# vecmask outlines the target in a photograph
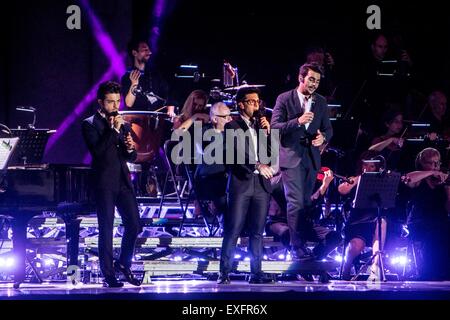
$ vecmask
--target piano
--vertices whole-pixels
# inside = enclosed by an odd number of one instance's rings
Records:
[[[76,265],[78,261],[79,235],[81,216],[95,212],[95,205],[90,188],[90,168],[81,166],[59,165],[30,165],[9,167],[0,178],[0,216],[5,216],[12,219],[13,239],[13,249],[17,262],[14,287],[18,288],[20,284],[25,279],[27,231],[28,221],[35,216],[47,211],[54,212],[64,220],[66,227],[67,249],[67,265]]]

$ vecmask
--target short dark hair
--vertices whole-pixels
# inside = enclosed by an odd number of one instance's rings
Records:
[[[121,87],[119,83],[112,81],[107,81],[100,84],[97,91],[97,99],[104,100],[106,95],[106,94],[113,93],[121,93]]]
[[[251,94],[255,93],[259,96],[261,92],[260,91],[258,88],[254,87],[247,87],[239,89],[236,95],[236,103],[243,102],[247,94]]]
[[[304,63],[299,69],[299,75],[303,78],[305,78],[310,70],[315,71],[313,72],[319,73],[322,77],[323,73],[323,72],[321,68],[318,64],[314,63]]]

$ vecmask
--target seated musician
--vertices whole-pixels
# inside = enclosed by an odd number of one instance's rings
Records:
[[[437,149],[430,148],[426,148],[417,155],[415,163],[418,170],[407,174],[407,185],[412,188],[411,203],[411,210],[407,219],[408,227],[412,240],[420,245],[419,255],[421,258],[418,262],[419,276],[421,280],[449,280],[449,274],[448,252],[449,248],[448,239],[449,235],[448,230],[448,219],[450,211],[450,197],[449,174],[441,172],[441,156]]]
[[[198,200],[209,200],[209,211],[218,217],[220,225],[223,227],[223,215],[226,209],[226,197],[227,175],[225,165],[217,163],[208,164],[204,161],[198,165],[195,173],[194,180],[196,196]],[[214,130],[214,134],[222,135],[223,133],[225,124],[231,121],[230,109],[222,102],[216,102],[210,109],[209,117],[211,122],[203,126],[203,133],[210,129]],[[215,140],[215,135],[210,142],[202,142],[202,146],[197,146],[197,150],[201,150],[203,154],[206,147]]]
[[[324,176],[322,181],[315,192],[311,197],[312,204],[308,209],[309,214],[301,222],[307,231],[305,233],[306,237],[304,241],[318,242],[311,253],[309,252],[308,258],[314,258],[318,260],[324,259],[332,250],[338,246],[341,240],[339,233],[319,224],[319,220],[322,213],[322,205],[324,196],[334,178],[332,170],[324,171]],[[280,240],[287,249],[290,249],[290,244],[289,228],[287,223],[286,206],[287,206],[280,174],[271,179],[272,187],[272,195],[269,207],[268,220],[266,226],[266,231],[267,235],[275,237],[275,240]]]
[[[403,146],[404,140],[400,136],[402,132],[403,126],[403,114],[399,111],[394,110],[390,110],[385,113],[383,118],[383,122],[386,128],[385,133],[381,136],[377,137],[372,140],[372,144],[369,149],[380,153],[386,160],[388,169],[393,170],[397,170],[400,161],[401,149]]]
[[[201,121],[204,123],[208,123],[210,120],[206,105],[208,101],[208,95],[204,91],[200,90],[193,90],[185,101],[182,109],[180,114],[174,120],[174,129],[181,129],[185,131],[189,130],[195,121]]]
[[[377,209],[370,209],[364,210],[362,209],[348,208],[349,214],[344,229],[344,240],[346,245],[342,278],[345,280],[351,280],[351,269],[355,258],[360,255],[366,246],[372,245],[373,252],[377,252],[379,247],[377,227]],[[380,167],[376,162],[373,162],[373,157],[377,155],[372,151],[367,151],[361,155],[358,166],[357,175],[350,178],[353,182],[352,184],[345,182],[340,184],[338,188],[339,193],[347,197],[352,202],[355,196],[357,187],[362,173],[367,172],[378,172]],[[379,272],[377,268],[378,264],[378,255],[374,260],[371,270],[371,279],[375,280]],[[382,229],[383,244],[384,242],[386,223],[383,218]]]

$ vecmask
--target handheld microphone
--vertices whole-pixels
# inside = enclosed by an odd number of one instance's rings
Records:
[[[120,130],[123,131],[124,135],[126,136],[131,132],[131,128],[129,127],[128,123],[125,123],[121,125]],[[105,112],[107,118],[111,117],[115,117],[119,115],[120,114],[116,111],[114,111],[110,113]]]
[[[315,96],[313,93],[311,96],[311,103],[310,112],[314,113],[315,100]]]
[[[262,106],[260,106],[258,110],[257,110],[253,113],[253,117],[255,120],[256,125],[259,129],[260,125],[260,122],[262,117],[265,117],[266,111],[264,107]],[[266,128],[261,128],[264,129]]]

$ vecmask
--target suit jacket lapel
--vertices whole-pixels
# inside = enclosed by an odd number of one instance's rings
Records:
[[[254,150],[253,140],[251,136],[250,137],[250,141],[247,140],[249,139],[245,139],[245,158],[247,164],[249,161],[249,154],[250,150]],[[244,132],[244,133],[248,132],[249,128],[244,120],[240,117],[236,120],[236,121],[239,126]]]
[[[298,95],[297,88],[296,88],[292,90],[292,95],[291,95],[294,102],[295,110],[295,114],[300,116],[303,112],[301,104],[301,102]]]

